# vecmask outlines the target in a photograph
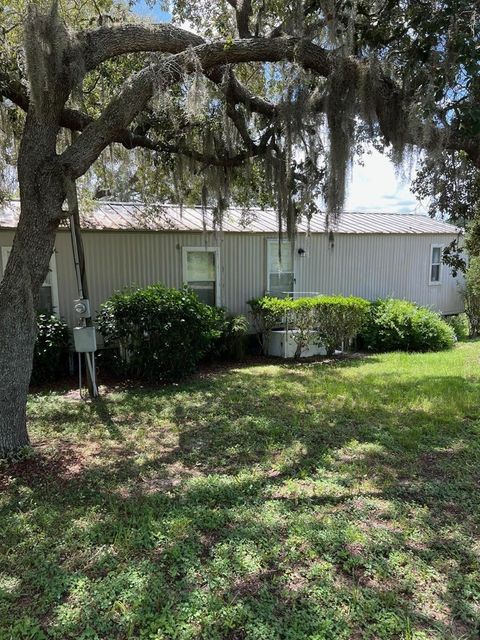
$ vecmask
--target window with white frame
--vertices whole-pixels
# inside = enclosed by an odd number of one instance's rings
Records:
[[[267,292],[271,295],[277,297],[284,297],[294,291],[294,282],[295,284],[294,274],[293,247],[291,242],[287,240],[279,243],[279,239],[269,239],[267,242]]]
[[[430,284],[441,284],[442,259],[442,252],[443,248],[442,245],[431,245],[431,251],[429,281]]]
[[[218,248],[190,247],[183,247],[183,274],[184,282],[197,294],[201,301],[212,306],[220,306],[219,252]]]
[[[58,288],[55,253],[53,253],[49,265],[49,271],[40,291],[38,310],[44,312],[58,314],[59,312],[58,293]],[[9,256],[11,252],[11,247],[1,247],[1,263],[0,275],[3,276]]]

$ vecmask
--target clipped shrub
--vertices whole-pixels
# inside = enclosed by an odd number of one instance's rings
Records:
[[[300,357],[303,350],[308,347],[310,343],[317,343],[315,332],[315,317],[314,307],[315,299],[305,297],[294,300],[290,299],[285,301],[286,312],[286,316],[288,323],[288,327],[296,330],[292,333],[292,337],[296,345],[295,357]]]
[[[459,341],[466,340],[469,335],[469,324],[468,319],[465,313],[453,315],[448,316],[444,316],[444,320],[454,331],[457,340]]]
[[[316,343],[324,346],[328,354],[333,354],[335,349],[348,344],[360,331],[366,320],[370,304],[367,300],[358,297],[326,296],[316,298],[314,306]]]
[[[284,321],[285,312],[291,305],[292,300],[289,298],[284,298],[280,299],[272,296],[266,295],[264,296],[250,300],[246,303],[250,306],[253,323],[259,332],[268,332]]]
[[[437,313],[406,300],[388,299],[379,299],[371,304],[368,319],[360,335],[361,345],[368,350],[379,352],[399,350],[408,351],[434,351],[451,348],[455,342],[455,332]]]
[[[156,284],[145,288],[133,290],[129,289],[116,293],[101,306],[97,319],[97,325],[105,340],[106,345],[118,344],[120,348],[116,370],[130,376],[154,381],[179,379],[193,372],[201,359],[209,350],[220,334],[218,326],[218,310],[201,302],[195,293],[186,287],[181,289],[168,288],[161,284]]]
[[[246,303],[250,306],[253,327],[254,326],[261,340],[262,351],[266,353],[268,349],[268,342],[272,330],[284,323],[287,309],[292,301],[288,298],[279,299],[268,295],[250,300]]]
[[[354,297],[332,296],[303,297],[295,300],[289,298],[279,299],[266,296],[249,302],[256,327],[263,334],[264,352],[268,344],[269,333],[277,326],[284,326],[287,322],[290,329],[297,329],[292,335],[297,344],[296,356],[300,356],[303,349],[311,342],[325,347],[327,354],[332,354],[336,348],[346,344],[356,336],[367,316],[369,302],[363,299]]]
[[[65,322],[56,316],[41,313],[37,315],[37,333],[34,351],[31,384],[37,385],[56,380],[66,373],[68,360],[69,330]]]
[[[218,358],[228,360],[240,360],[244,359],[246,351],[246,342],[249,326],[247,319],[242,315],[233,315],[229,314],[222,308],[216,308],[217,321],[216,328],[218,333],[218,337],[214,338],[209,354],[210,358]]]

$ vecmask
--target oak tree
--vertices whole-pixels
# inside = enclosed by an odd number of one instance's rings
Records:
[[[122,155],[150,152],[151,166],[158,165],[171,179],[179,200],[184,199],[186,186],[193,181],[203,205],[214,204],[219,220],[231,197],[241,198],[239,184],[255,186],[254,201],[274,202],[279,214],[279,227],[292,234],[299,216],[318,215],[318,203],[323,196],[330,222],[341,212],[350,161],[358,146],[369,139],[383,145],[400,165],[413,149],[421,149],[431,158],[447,150],[463,153],[472,165],[480,167],[478,49],[478,11],[470,0],[409,1],[303,0],[291,3],[276,0],[178,1],[173,4],[173,23],[153,25],[140,22],[127,8],[112,0],[32,2],[0,0],[1,47],[0,88],[3,149],[17,164],[21,211],[18,227],[0,288],[0,455],[10,455],[28,443],[26,404],[35,335],[35,311],[55,241],[55,234],[70,208],[75,207],[77,185],[109,150],[121,149]]]

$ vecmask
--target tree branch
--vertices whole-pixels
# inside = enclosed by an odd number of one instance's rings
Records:
[[[28,111],[29,101],[27,92],[23,84],[19,81],[10,77],[0,69],[0,97],[5,97],[24,111]]]
[[[160,146],[146,135],[148,128],[138,127],[133,131],[126,128],[117,132],[112,142],[122,144],[125,148],[130,149],[139,147],[154,151],[167,151],[167,146]],[[5,97],[24,111],[28,111],[30,101],[26,89],[22,83],[10,79],[0,71],[0,97]],[[227,107],[227,112],[237,128],[245,144],[247,149],[255,149],[255,144],[249,136],[245,121],[235,107],[237,96],[235,89],[237,83],[240,88],[242,87],[230,73],[229,80],[229,86],[231,90]],[[65,108],[62,113],[60,125],[72,131],[81,132],[90,124],[94,122],[93,118],[82,112],[71,108]],[[171,148],[171,152],[180,152],[187,156],[185,149],[180,150]],[[206,158],[202,156],[199,160],[207,162]],[[208,162],[213,163],[210,158]]]
[[[25,112],[28,112],[30,100],[25,87],[22,83],[16,80],[9,79],[5,74],[0,71],[0,97],[6,98]],[[71,108],[64,108],[61,117],[60,126],[73,131],[81,132],[90,124],[94,122],[93,118],[82,112]],[[113,142],[121,143],[127,148],[132,148],[135,146],[145,146],[145,148],[150,148],[147,138],[126,129],[118,132]]]
[[[236,125],[240,124],[235,115],[235,104],[241,103],[251,110],[271,118],[276,112],[275,105],[261,97],[254,95],[231,74],[225,86],[224,65],[230,63],[257,61],[277,61],[283,59],[295,59],[320,75],[328,76],[330,72],[330,57],[328,52],[310,42],[291,37],[283,37],[271,39],[259,38],[238,41],[231,44],[216,43],[206,44],[204,39],[183,29],[168,25],[147,26],[130,24],[105,27],[78,33],[76,45],[82,47],[86,69],[91,70],[109,58],[136,51],[160,51],[174,54],[192,46],[195,55],[199,57],[205,73],[210,80],[223,87],[227,100],[230,104],[230,114]],[[98,126],[88,115],[66,107],[61,114],[60,126],[76,131],[84,131],[75,144],[87,147],[86,140],[93,133],[92,128],[106,127],[104,131],[99,131],[99,144],[94,146],[103,148],[112,142],[118,142],[129,148],[140,146],[151,148],[151,140],[128,130],[129,123],[144,107],[154,90],[154,78],[166,72],[166,65],[171,64],[180,55],[179,64],[185,65],[185,53],[155,64],[138,74],[129,92],[127,83],[119,95],[124,99],[133,95],[133,104],[126,107],[114,99],[97,121]],[[27,113],[29,106],[29,98],[25,85],[0,70],[0,97],[5,97]],[[476,139],[465,139],[456,131],[447,141],[446,148],[464,151],[475,165],[480,169],[480,142]],[[164,86],[169,86],[179,77],[178,73],[169,79]],[[137,85],[144,87],[138,98],[134,95]],[[66,157],[67,162],[72,160],[74,153],[73,149]],[[246,142],[245,128],[241,134]],[[242,11],[246,11],[244,3]]]
[[[236,41],[228,45],[221,42],[198,46],[192,52],[184,52],[150,65],[129,79],[97,120],[89,125],[73,144],[62,155],[62,160],[65,170],[73,177],[80,177],[96,159],[105,147],[113,141],[120,131],[126,129],[135,116],[144,109],[148,101],[156,91],[164,91],[187,73],[195,71],[199,62],[205,73],[215,67],[233,63],[256,61],[276,61],[284,59],[297,60],[320,75],[326,76],[330,73],[331,65],[329,53],[311,42],[292,37],[274,39],[253,39]]]
[[[138,52],[158,52],[174,54],[208,43],[202,37],[172,25],[162,24],[153,26],[142,24],[128,24],[106,27],[80,32],[77,37],[78,45],[81,49],[86,71],[91,71],[105,61],[124,54]],[[273,104],[266,100],[253,94],[236,79],[231,73],[227,90],[236,102],[241,102],[249,106],[250,110],[269,116],[273,114],[275,108]],[[211,69],[206,75],[213,82],[218,85],[224,84],[223,69]]]
[[[190,47],[196,47],[206,42],[203,38],[186,30],[167,24],[150,25],[142,24],[121,24],[107,27],[103,26],[93,30],[81,31],[77,34],[77,42],[81,50],[86,72],[91,71],[107,60],[124,54],[138,52],[158,52],[174,54],[181,52]]]
[[[249,22],[251,15],[252,8],[251,5],[251,0],[227,0],[228,4],[234,8],[236,16],[236,20],[238,32],[240,38],[251,38],[252,34],[249,27]]]
[[[216,156],[209,154],[205,154],[181,145],[173,145],[166,143],[159,143],[155,150],[161,152],[165,152],[182,154],[206,165],[229,167],[233,167],[240,166],[248,158],[261,156],[266,153],[273,133],[269,128],[262,136],[259,144],[251,144],[250,148],[233,156]]]

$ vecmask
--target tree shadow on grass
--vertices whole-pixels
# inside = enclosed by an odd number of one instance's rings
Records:
[[[419,376],[403,382],[396,374],[377,376],[371,371],[354,380],[339,378],[337,369],[316,371],[322,384],[300,368],[285,370],[278,376],[246,370],[154,394],[137,391],[106,401],[100,411],[92,406],[90,417],[103,424],[110,437],[76,473],[70,473],[72,459],[52,467],[40,482],[20,473],[5,486],[3,539],[17,545],[16,557],[4,555],[3,573],[22,577],[4,593],[4,611],[15,612],[12,634],[23,638],[19,621],[26,625],[22,598],[30,598],[27,623],[52,637],[149,638],[406,638],[422,631],[427,638],[478,638],[478,507],[476,496],[479,484],[478,383],[455,376]],[[128,442],[122,415],[131,416],[132,430]]]
[[[91,401],[91,409],[97,416],[100,421],[106,428],[110,437],[116,440],[123,440],[124,438],[121,430],[114,420],[110,412],[108,403],[101,395]]]

